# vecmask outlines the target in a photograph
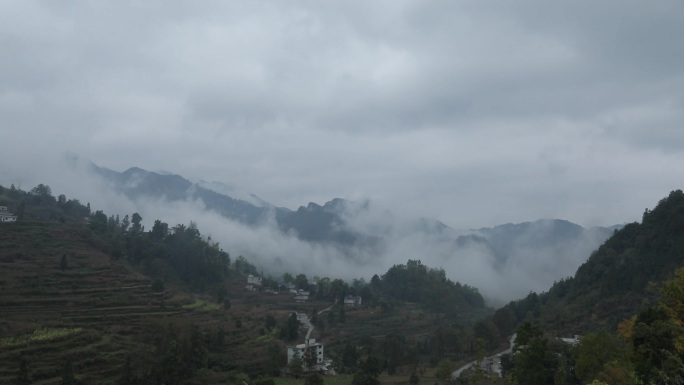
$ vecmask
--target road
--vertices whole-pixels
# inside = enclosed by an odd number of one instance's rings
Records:
[[[308,316],[303,316],[301,320],[299,321],[301,322],[308,328],[307,333],[305,337],[305,343],[309,340],[310,336],[314,329],[314,325],[310,322],[310,320]],[[329,307],[318,312],[319,315],[323,313],[324,312],[329,311],[332,309],[333,305],[329,306]]]
[[[516,334],[509,337],[509,348],[508,348],[489,357],[485,357],[483,361],[489,359],[495,359],[499,356],[512,353],[512,349],[516,338]],[[453,380],[454,379],[458,378],[462,372],[470,368],[478,362],[476,361],[472,361],[454,371],[451,376]]]

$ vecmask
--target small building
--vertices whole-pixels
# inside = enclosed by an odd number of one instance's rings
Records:
[[[251,274],[249,274],[247,278],[247,285],[244,287],[249,291],[257,291],[261,289],[262,282],[262,278]]]
[[[324,347],[322,343],[317,343],[315,339],[312,338],[304,341],[305,343],[287,347],[287,361],[289,365],[294,358],[299,358],[304,364],[304,369],[316,370],[316,368],[306,368],[307,359],[312,354],[316,359],[316,366],[324,364]]]
[[[301,303],[308,302],[310,293],[309,291],[299,290],[297,290],[291,293],[295,294],[294,297],[295,302]]]
[[[0,222],[16,222],[17,216],[9,212],[7,206],[0,206]]]
[[[259,286],[262,285],[262,278],[258,276],[255,276],[251,274],[249,274],[247,278],[247,282],[248,284],[257,285]]]
[[[361,306],[362,302],[362,297],[358,296],[347,295],[344,299],[344,306],[347,307],[357,307]]]
[[[579,344],[580,342],[581,336],[577,335],[572,336],[574,337],[569,338],[565,338],[561,337],[557,339],[567,344],[573,345],[574,346]]]
[[[297,312],[296,315],[297,320],[302,323],[307,323],[309,322],[308,315],[305,313],[303,313]]]
[[[303,295],[297,294],[299,295],[295,295],[294,298],[295,302],[302,303],[308,302],[309,298],[309,296],[307,295]]]

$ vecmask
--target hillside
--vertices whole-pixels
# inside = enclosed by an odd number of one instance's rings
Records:
[[[588,331],[602,329],[615,330],[618,323],[657,301],[657,288],[662,281],[672,277],[673,272],[684,265],[684,193],[680,190],[670,192],[668,197],[661,200],[653,210],[645,210],[641,223],[631,223],[618,230],[581,265],[574,276],[557,282],[546,292],[540,294],[532,293],[525,298],[511,303],[496,312],[494,321],[504,333],[512,332],[514,325],[527,319],[539,322],[546,330],[565,335],[580,334]]]
[[[363,356],[379,356],[385,371],[408,376],[415,365],[432,366],[443,357],[462,360],[472,354],[473,341],[466,327],[478,318],[490,313],[476,289],[446,280],[443,270],[429,268],[416,261],[399,265],[367,284],[360,281],[350,285],[338,279],[322,278],[310,286],[302,273],[296,279],[313,292],[309,303],[297,303],[289,292],[246,291],[246,273],[256,274],[258,270],[243,257],[232,258],[192,224],[170,227],[159,220],[148,232],[141,228],[138,213],[121,219],[96,211],[76,200],[52,196],[48,186],[28,191],[0,188],[0,204],[20,215],[16,223],[0,223],[0,314],[0,383],[8,383],[19,374],[24,361],[34,384],[55,384],[69,372],[86,384],[110,383],[135,378],[154,383],[233,383],[277,374],[285,365],[285,346],[302,341],[304,330],[300,327],[293,337],[284,334],[291,312],[316,313],[324,309],[311,336],[326,344],[326,355],[336,360],[342,372],[355,372]],[[343,310],[335,301],[347,294],[364,294],[364,306]],[[420,291],[404,293],[397,290],[408,281]],[[342,359],[349,346],[361,354]],[[447,338],[459,342],[447,349],[442,347]],[[264,286],[275,279],[264,277]],[[449,295],[438,298],[435,290]]]

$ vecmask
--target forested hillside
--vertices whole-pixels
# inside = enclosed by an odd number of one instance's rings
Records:
[[[581,265],[574,276],[558,281],[546,293],[531,293],[523,299],[512,302],[497,311],[493,319],[504,336],[510,334],[517,323],[527,320],[534,320],[542,324],[548,330],[571,335],[599,329],[615,330],[617,324],[657,299],[657,286],[664,280],[670,278],[677,268],[684,266],[684,193],[680,190],[670,192],[668,197],[661,200],[653,210],[645,210],[641,223],[629,223],[619,230],[593,253],[585,263]]]

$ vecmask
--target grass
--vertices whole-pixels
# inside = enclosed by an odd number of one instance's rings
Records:
[[[221,305],[214,303],[209,303],[205,301],[201,300],[196,300],[194,303],[182,306],[183,309],[188,310],[211,311],[216,311],[221,309]]]
[[[51,329],[47,328],[39,328],[32,332],[32,333],[17,337],[7,337],[0,339],[0,346],[7,347],[19,345],[31,342],[46,342],[70,336],[82,332],[82,328],[79,327],[75,328],[55,328]]]
[[[351,384],[354,375],[346,374],[345,375],[327,376],[323,376],[324,381],[324,385],[347,385]],[[305,379],[301,378],[297,379],[288,377],[278,377],[274,379],[275,385],[305,385]]]

